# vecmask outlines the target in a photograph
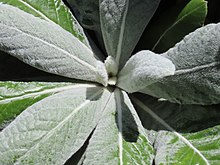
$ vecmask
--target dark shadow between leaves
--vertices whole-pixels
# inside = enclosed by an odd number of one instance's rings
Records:
[[[136,98],[142,102],[154,113],[160,118],[164,121],[175,130],[178,132],[183,133],[190,133],[194,132],[201,131],[208,128],[213,127],[220,124],[220,104],[214,105],[205,106],[197,105],[183,105],[171,103],[167,101],[158,101],[158,99],[143,94],[137,93],[132,95],[132,97]],[[154,131],[164,130],[171,131],[168,129],[154,118],[154,117],[142,109],[133,100],[133,103],[136,109],[144,127],[148,130],[156,130]]]
[[[68,82],[79,83],[83,84],[86,83],[88,84],[92,82],[85,82],[85,81],[68,78],[53,74],[42,71],[26,64],[14,57],[2,51],[0,51],[0,81],[8,81],[27,82],[35,81],[38,82]]]
[[[129,109],[129,108],[124,101],[124,98],[122,93],[120,91],[120,103],[119,103],[118,103],[116,98],[115,102],[116,101],[117,108],[118,107],[121,107],[122,129],[122,133],[121,131],[124,140],[128,142],[135,142],[137,141],[139,136],[139,132],[138,127],[134,118]],[[119,115],[118,108],[115,117],[115,121],[117,125],[119,131],[120,131],[119,124],[120,120],[118,115]],[[117,97],[115,92],[115,98]],[[120,104],[122,105],[120,106],[119,104]]]
[[[90,88],[86,88],[86,99],[92,101],[96,101],[100,99],[102,97],[103,91],[100,87],[88,87]],[[101,93],[96,96],[92,98],[92,94],[93,95],[101,89],[102,90]]]
[[[220,45],[219,48],[216,54],[216,58],[215,61],[219,63],[220,61]],[[219,71],[220,71],[220,64],[219,64],[216,66]]]
[[[64,165],[81,165],[83,164],[84,156],[85,158],[85,153],[89,143],[89,141],[93,134],[95,129],[93,131],[89,136],[86,141],[80,149],[68,159]]]

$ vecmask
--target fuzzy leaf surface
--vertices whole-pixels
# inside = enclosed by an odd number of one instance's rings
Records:
[[[55,74],[63,76],[70,78],[74,78],[84,80],[99,82],[105,85],[107,80],[107,74],[104,67],[104,64],[97,60],[94,56],[93,52],[75,37],[57,25],[33,16],[24,12],[23,11],[9,5],[1,4],[0,7],[0,49],[14,56],[24,62],[32,66],[44,71]]]
[[[114,57],[121,68],[125,63],[130,56],[140,37],[144,30],[157,8],[159,4],[160,0],[124,0],[120,1],[114,0],[100,0],[100,16],[101,28],[105,45],[108,55]]]
[[[70,11],[61,0],[12,0],[0,0],[0,2],[14,6],[19,8],[24,11],[33,15],[37,17],[39,17],[50,22],[53,22],[59,25],[63,28],[71,33],[81,41],[86,44],[88,44],[88,42],[83,30],[79,24],[73,16]]]
[[[16,117],[18,115],[24,110],[28,107],[46,97],[53,94],[64,90],[69,88],[74,84],[70,83],[60,83],[40,82],[12,82],[9,81],[5,82],[0,82],[0,128],[3,128],[5,124]]]
[[[148,86],[144,89],[140,91],[142,92],[158,98],[163,98],[173,102],[184,104],[200,104],[204,105],[220,103],[220,73],[219,75],[220,67],[220,24],[211,24],[204,27],[200,28],[187,36],[179,43],[173,48],[164,53],[163,55],[171,60],[174,64],[176,68],[175,75],[166,77],[159,81],[153,84]]]
[[[81,147],[93,130],[99,120],[100,116],[104,109],[106,103],[110,96],[110,93],[106,90],[102,88],[89,86],[87,87],[80,87],[76,86],[71,89],[66,90],[57,94],[50,96],[31,106],[23,112],[7,127],[0,133],[0,164],[52,164],[56,165],[64,164],[68,158],[76,152]]]
[[[125,92],[121,92],[120,90],[116,89],[112,95],[102,115],[102,118],[98,124],[89,143],[87,150],[85,152],[85,159],[82,164],[95,164],[99,165],[106,164],[144,164],[152,164],[153,159],[154,155],[154,151],[151,145],[148,140],[143,128],[134,108],[133,107],[128,96]]]
[[[158,81],[164,77],[168,76],[173,75],[175,71],[175,67],[173,63],[168,59],[160,55],[158,55],[150,51],[141,51],[131,57],[127,62],[120,72],[118,78],[118,82],[117,86],[121,88],[130,93],[132,93],[140,90],[144,88],[149,85]]]

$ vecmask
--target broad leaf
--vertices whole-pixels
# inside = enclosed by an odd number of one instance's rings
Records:
[[[32,66],[47,72],[57,74],[62,76],[84,80],[99,82],[106,85],[107,81],[107,74],[104,67],[104,64],[96,60],[94,56],[92,51],[79,41],[78,39],[55,24],[51,23],[35,17],[20,10],[14,7],[8,5],[0,4],[0,49],[12,55],[26,63]]]
[[[163,52],[167,50],[173,46],[182,39],[185,35],[199,27],[201,27],[204,22],[207,12],[207,2],[203,0],[191,0],[180,13],[172,25],[169,26],[160,36],[157,41],[154,45],[152,49],[152,51]]]
[[[125,63],[130,56],[140,37],[144,30],[157,8],[160,1],[161,0],[124,0],[120,1],[114,0],[100,0],[100,15],[102,35],[103,35],[105,45],[108,55],[114,57],[121,68]]]
[[[158,152],[156,154],[155,160],[155,164],[184,164],[193,165],[197,164],[206,165],[215,165],[219,164],[220,158],[220,152],[219,154],[220,147],[219,143],[220,139],[220,127],[216,125],[216,127],[211,128],[195,133],[180,134],[175,132],[160,131],[157,135],[155,141],[155,148]],[[163,141],[161,144],[161,139],[163,139]]]
[[[48,97],[28,108],[5,129],[0,134],[0,164],[52,164],[56,165],[64,164],[66,160],[80,148],[89,136],[99,120],[100,116],[103,112],[105,105],[109,99],[110,93],[106,90],[102,88],[88,86],[87,88],[72,87],[73,88]]]
[[[219,160],[220,155],[219,151],[220,147],[219,142],[220,139],[219,134],[219,126],[207,129],[199,132],[191,133],[184,133],[186,134],[179,133],[161,118],[143,102],[134,97],[132,99],[135,105],[139,108],[143,110],[154,119],[154,123],[163,126],[163,130],[156,132],[150,132],[149,135],[150,137],[154,137],[153,141],[155,149],[156,149],[155,164],[187,164],[191,165],[198,164],[205,164],[203,165],[212,164],[216,164]],[[163,131],[167,129],[169,131]]]
[[[74,84],[72,83],[63,83],[31,82],[0,82],[0,129],[6,126],[4,125],[9,123],[8,122],[12,120],[24,110],[28,107],[46,97],[53,94],[61,91],[66,90],[74,86]]]
[[[158,81],[167,76],[173,75],[175,71],[175,67],[173,63],[168,59],[162,56],[156,54],[150,51],[141,51],[131,57],[127,62],[120,72],[118,76],[118,81],[117,86],[121,88],[130,93],[135,92],[144,88],[149,85]]]
[[[197,30],[184,38],[181,42],[176,45],[176,46],[165,53],[163,55],[171,60],[175,64],[176,68],[175,75],[166,77],[159,81],[154,84],[148,86],[144,89],[140,91],[158,98],[163,98],[168,100],[172,102],[187,104],[204,104],[202,105],[215,104],[220,103],[220,73],[219,75],[220,67],[220,24],[211,24]]]
[[[82,164],[95,164],[99,165],[106,164],[144,164],[152,164],[153,159],[154,155],[154,151],[147,138],[140,121],[126,93],[116,89],[107,104],[101,119],[96,128],[91,138],[87,149],[85,153],[85,159]]]
[[[78,23],[71,13],[69,9],[63,4],[62,0],[40,0],[42,1],[36,0],[0,0],[0,2],[11,5],[17,7],[26,12],[46,20],[50,22],[53,22],[59,25],[63,28],[71,33],[81,41],[86,44],[88,45],[88,42],[83,30]]]

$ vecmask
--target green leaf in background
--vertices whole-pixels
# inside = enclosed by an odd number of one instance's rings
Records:
[[[116,62],[119,66],[119,69],[123,67],[123,66],[129,58],[139,39],[145,28],[158,7],[160,0],[125,0],[121,1],[113,0],[100,0],[100,16],[101,28],[104,41],[106,50],[109,56],[115,57]]]
[[[71,83],[61,83],[41,82],[12,82],[6,81],[8,82],[0,82],[0,128],[3,128],[7,123],[13,119],[18,115],[24,110],[31,105],[50,95],[67,89],[73,86],[73,84]]]
[[[26,12],[46,20],[50,22],[53,22],[59,25],[63,28],[71,33],[81,41],[87,45],[88,45],[88,42],[83,30],[79,24],[73,16],[70,11],[64,4],[61,0],[0,0],[0,2],[11,5],[17,7]]]
[[[135,110],[132,105],[128,96],[125,92],[121,92],[120,90],[116,89],[112,95],[106,107],[101,119],[96,128],[89,142],[88,147],[85,152],[85,159],[82,163],[88,165],[97,164],[95,165],[112,164],[139,164],[143,165],[148,164],[152,164],[154,156],[154,151],[152,147],[147,138],[142,125],[137,115]]]
[[[154,145],[156,151],[155,156],[155,164],[181,164],[185,165],[186,164],[193,165],[198,164],[205,165],[214,164],[212,165],[218,164],[220,156],[220,147],[219,143],[220,139],[220,131],[219,126],[204,129],[204,130],[193,133],[183,133],[177,132],[169,123],[165,122],[171,120],[176,120],[175,116],[160,115],[160,111],[156,113],[150,108],[147,103],[148,101],[143,99],[143,97],[132,96],[132,100],[136,109],[139,111],[145,111],[151,119],[154,125],[159,125],[160,129],[156,131],[151,131],[147,130],[149,137]],[[165,109],[168,114],[170,107],[162,106],[159,110],[164,110]],[[175,122],[174,126],[179,123]],[[146,117],[145,120],[149,120]]]
[[[183,39],[183,37],[196,29],[202,26],[205,20],[207,13],[207,2],[204,0],[191,0],[183,9],[179,11],[181,8],[185,1],[180,1],[176,2],[176,4],[173,8],[169,8],[158,16],[153,22],[149,24],[149,26],[147,30],[143,35],[140,41],[141,49],[149,49],[155,52],[160,53],[166,51],[170,48],[174,46],[175,44]]]
[[[84,28],[95,31],[96,32],[101,36],[100,18],[99,11],[99,1],[89,0],[67,0],[68,3],[72,9],[75,13],[76,17]]]
[[[150,51],[145,50],[139,52],[134,55],[127,61],[125,65],[119,73],[118,78],[118,83],[115,85],[125,90],[126,92],[131,93],[136,92],[144,88],[149,85],[158,81],[167,76],[173,75],[175,71],[175,65],[169,59],[162,56],[154,53]]]
[[[68,158],[80,149],[97,124],[108,100],[110,96],[110,92],[102,88],[90,86],[82,87],[76,85],[64,91],[48,97],[29,107],[23,112],[6,128],[0,133],[0,163],[5,165],[10,164],[50,164],[57,165],[64,164]],[[11,143],[14,138],[18,139]],[[51,152],[47,152],[49,148]]]
[[[168,100],[172,102],[176,102],[182,104],[198,104],[205,105],[216,104],[220,103],[220,90],[219,86],[220,82],[220,49],[219,45],[220,41],[220,23],[218,24],[210,24],[198,29],[194,32],[185,37],[185,38],[174,47],[167,51],[163,55],[171,60],[174,64],[176,68],[175,74],[172,76],[168,76],[157,82],[148,86],[144,89],[139,92],[142,92],[158,98],[163,98]]]
[[[32,66],[44,71],[55,74],[70,78],[74,78],[88,81],[92,81],[99,82],[106,85],[107,81],[107,74],[104,67],[104,64],[97,60],[94,56],[92,50],[87,47],[74,36],[55,24],[46,21],[33,16],[14,7],[4,4],[0,4],[0,29],[1,27],[0,36],[0,49],[14,56],[24,62]]]

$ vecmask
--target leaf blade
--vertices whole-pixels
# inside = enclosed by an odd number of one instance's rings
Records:
[[[217,131],[212,131],[215,127],[193,133],[181,133],[177,132],[162,118],[158,115],[151,109],[142,101],[136,97],[132,97],[132,99],[136,106],[137,106],[143,110],[157,122],[154,124],[161,124],[165,128],[162,129],[154,131],[153,133],[155,137],[154,141],[155,149],[157,150],[155,159],[155,163],[158,164],[163,163],[167,164],[171,163],[186,164],[194,164],[199,163],[208,165],[214,162],[218,161],[217,156],[213,161],[213,154],[219,155],[220,153],[216,153],[209,149],[209,147],[205,147],[210,143],[216,147],[216,148],[220,148],[217,138],[218,140],[220,137],[217,137],[216,136],[216,132],[218,132],[219,126],[216,125]],[[203,142],[199,142],[202,138],[205,142],[207,144],[203,144]],[[212,140],[213,137],[216,137],[217,140]],[[204,151],[201,146],[206,148]],[[164,129],[169,131],[164,131]],[[209,134],[206,133],[209,132]]]
[[[121,68],[127,60],[131,54],[144,29],[150,20],[152,16],[157,8],[160,0],[154,1],[149,0],[141,1],[137,0],[133,1],[126,0],[118,2],[119,1],[101,0],[100,3],[100,16],[101,28],[104,40],[105,45],[108,55],[114,57],[116,61]],[[139,20],[135,19],[139,16]]]
[[[121,88],[130,93],[136,92],[144,88],[149,85],[154,83],[167,76],[173,75],[175,71],[175,67],[173,63],[168,59],[154,53],[150,51],[140,51],[134,55],[127,61],[125,65],[120,72],[118,76],[118,82],[116,85]]]
[[[75,88],[51,96],[32,106],[27,109],[7,127],[0,134],[0,139],[1,143],[0,150],[1,150],[0,159],[1,164],[27,164],[25,163],[34,164],[38,163],[49,164],[62,164],[74,153],[82,146],[96,125],[100,117],[99,115],[102,111],[105,104],[109,97],[109,92],[101,88],[96,87],[88,88],[83,87],[83,88]],[[14,139],[14,143],[10,143],[10,139]],[[17,140],[13,138],[16,136]],[[26,116],[30,116],[27,119]],[[62,152],[56,152],[62,150]]]
[[[0,6],[1,10],[0,15],[1,20],[0,24],[1,28],[0,49],[12,55],[26,63],[37,68],[50,73],[56,74],[67,77],[98,82],[106,85],[107,74],[104,67],[104,64],[97,60],[96,59],[92,51],[78,40],[78,39],[67,32],[60,27],[56,25],[32,16],[14,7],[7,5],[1,4]],[[46,30],[50,28],[50,31]]]
[[[40,2],[36,0],[14,0],[10,1],[6,0],[0,0],[2,3],[11,5],[17,7],[26,12],[46,20],[50,22],[53,22],[59,25],[63,28],[71,33],[81,41],[88,46],[88,42],[86,36],[83,31],[83,30],[79,24],[73,16],[70,11],[64,4],[61,0],[56,1],[52,0],[45,0]]]
[[[174,63],[176,67],[176,71],[174,75],[165,78],[160,81],[145,88],[141,92],[151,95],[158,98],[164,98],[170,101],[185,104],[200,104],[205,105],[216,104],[220,102],[219,97],[220,93],[219,86],[219,67],[220,63],[219,58],[219,48],[220,38],[218,37],[220,33],[220,24],[210,24],[195,31],[187,36],[179,43],[173,48],[164,53],[163,55],[168,58]]]
[[[91,139],[88,147],[85,153],[85,159],[83,163],[88,164],[105,164],[103,163],[112,164],[130,164],[128,163],[137,164],[151,164],[154,156],[154,152],[144,132],[143,128],[139,119],[129,100],[127,94],[116,89],[112,95],[104,112],[102,115],[102,118],[97,126]]]
[[[0,127],[1,129],[5,127],[5,124],[9,124],[7,123],[12,120],[24,110],[28,107],[37,102],[53,94],[61,91],[66,90],[71,86],[71,87],[75,84],[69,83],[65,83],[35,82],[0,82]]]

